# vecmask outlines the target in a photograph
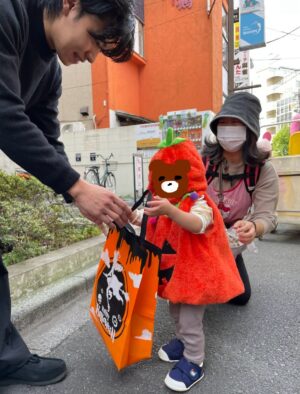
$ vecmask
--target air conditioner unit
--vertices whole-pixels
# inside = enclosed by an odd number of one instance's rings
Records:
[[[61,125],[61,133],[70,132],[85,132],[86,130],[85,125],[81,122],[73,122],[71,123],[66,123]]]

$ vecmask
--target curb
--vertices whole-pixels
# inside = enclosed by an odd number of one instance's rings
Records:
[[[67,247],[49,253],[23,262],[18,265],[9,267],[9,277],[11,290],[12,306],[12,321],[18,330],[22,330],[33,324],[35,324],[49,315],[49,318],[64,305],[65,305],[77,298],[85,292],[91,292],[100,256],[104,245],[105,237],[101,236],[76,243]]]
[[[10,284],[11,298],[13,302],[18,302],[19,299],[31,296],[37,291],[70,275],[76,272],[82,271],[91,266],[96,260],[100,258],[101,251],[106,237],[102,235],[78,242],[40,256],[35,257],[8,267]]]
[[[12,321],[18,330],[23,330],[45,318],[45,316],[49,316],[49,323],[51,320],[51,315],[53,316],[55,312],[65,305],[86,293],[91,293],[100,257],[106,238],[102,235],[98,240],[97,248],[99,249],[97,253],[97,258],[89,261],[80,271],[77,264],[77,270],[72,273],[66,272],[65,276],[44,286],[37,287],[37,283],[33,283],[33,287],[24,292],[20,297],[13,301],[12,306]],[[37,268],[39,273],[44,271],[47,275],[54,270],[48,266],[53,265],[61,264],[63,260],[55,261],[51,256],[44,255],[39,257],[40,261]],[[28,260],[24,265],[19,276],[30,275],[32,278],[33,272],[32,260]],[[14,280],[18,275],[9,275],[10,281]],[[53,255],[57,252],[50,252]],[[137,232],[140,229],[136,228]],[[81,241],[82,246],[84,241]]]
[[[62,305],[64,305],[80,296],[84,292],[88,292],[92,289],[98,264],[96,261],[91,267],[81,272],[66,277],[55,283],[40,289],[35,294],[23,299],[21,299],[12,306],[12,320],[17,329],[21,330],[35,323],[43,318],[47,315],[51,316],[56,310],[60,309]]]

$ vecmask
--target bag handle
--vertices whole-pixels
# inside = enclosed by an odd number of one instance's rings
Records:
[[[148,193],[150,193],[149,190],[145,190],[139,200],[135,202],[131,209],[133,211],[137,209],[143,202]]]
[[[139,200],[135,202],[131,209],[133,211],[143,203],[146,196],[148,196],[146,202],[147,203],[151,198],[151,194],[149,190],[145,190]],[[148,218],[148,216],[144,214],[142,220],[141,226],[140,237],[143,239],[145,239],[146,235],[146,230]]]

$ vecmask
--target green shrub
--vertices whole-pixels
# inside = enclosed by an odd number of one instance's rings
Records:
[[[272,148],[274,156],[283,156],[288,155],[288,149],[289,145],[290,133],[289,127],[288,125],[284,125],[274,136],[272,140]]]
[[[72,205],[64,203],[63,198],[54,194],[52,190],[42,184],[36,179],[32,177],[28,180],[23,179],[17,176],[8,175],[0,171],[0,239],[3,245],[10,245],[14,246],[12,251],[3,255],[3,259],[6,265],[11,265],[32,257],[40,255],[47,252],[96,235],[100,233],[98,227],[82,217],[78,209]]]

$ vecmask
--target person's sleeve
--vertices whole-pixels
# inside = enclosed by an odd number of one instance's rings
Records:
[[[60,127],[58,119],[58,101],[61,95],[61,69],[57,61],[51,63],[50,71],[45,76],[42,83],[49,88],[44,89],[44,93],[35,105],[31,107],[27,113],[30,119],[43,133],[47,140],[55,149],[58,154],[65,160],[69,162],[67,155],[66,155],[63,143],[59,141],[60,131]],[[64,198],[67,203],[73,202],[73,198],[66,192],[62,193]]]
[[[256,185],[252,196],[253,206],[251,212],[245,219],[253,221],[262,223],[264,229],[264,233],[269,232],[276,228],[277,222],[276,209],[278,201],[279,193],[278,177],[276,172],[271,162],[267,161],[262,167],[259,179]]]
[[[19,76],[20,61],[28,33],[28,24],[22,2],[15,2],[14,6],[9,6],[12,2],[8,2],[8,6],[1,6],[0,13],[0,149],[12,160],[27,171],[38,178],[41,182],[52,188],[56,193],[64,193],[73,186],[80,176],[70,165],[62,153],[63,147],[56,144],[51,138],[56,138],[47,133],[51,126],[44,133],[37,125],[33,123],[28,114],[25,113],[25,104],[21,97],[21,86]]]
[[[213,212],[212,208],[208,205],[203,195],[202,197],[198,199],[192,207],[190,212],[198,217],[202,222],[202,226],[201,231],[196,234],[203,234],[210,225],[213,224]]]
[[[58,102],[61,95],[62,88],[61,87],[62,80],[61,73],[61,69],[56,59],[53,59],[49,70],[42,80],[41,85],[46,87],[43,93],[37,103],[30,107],[30,109],[26,112],[30,119],[39,129],[43,131],[43,135],[47,138],[47,140],[64,159],[68,162],[63,143],[58,140],[60,136],[60,127],[58,119]]]

